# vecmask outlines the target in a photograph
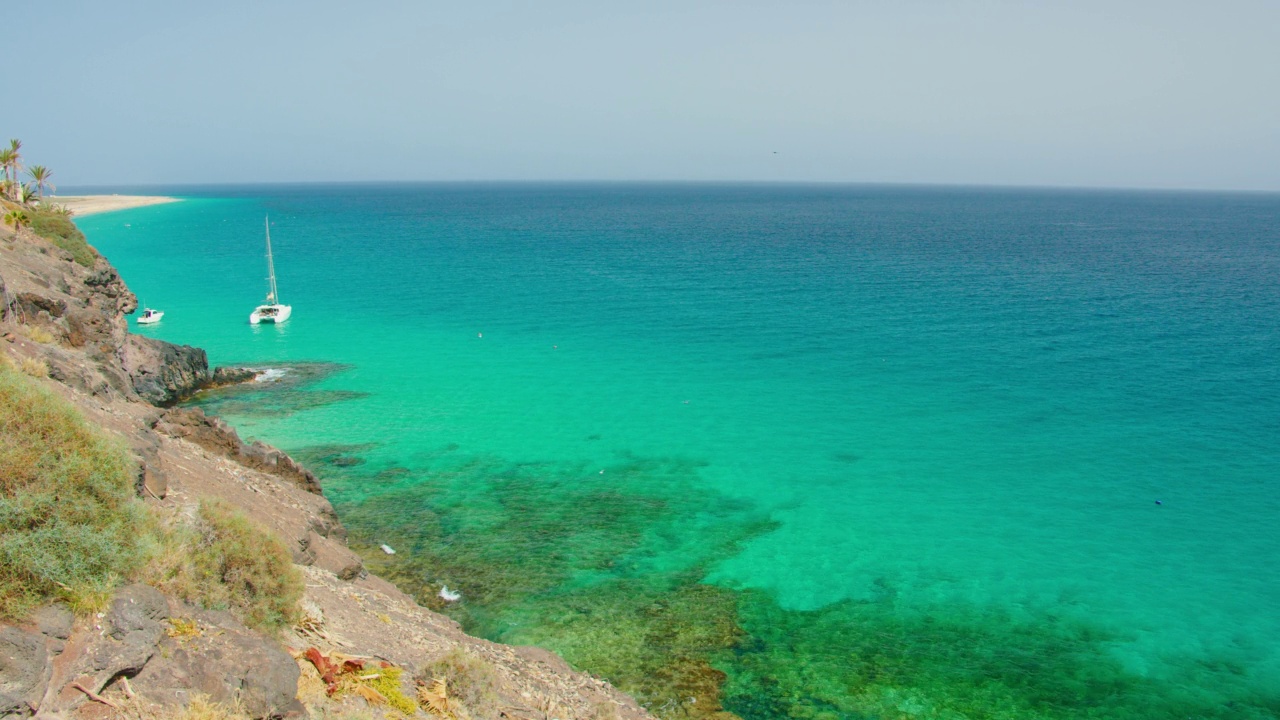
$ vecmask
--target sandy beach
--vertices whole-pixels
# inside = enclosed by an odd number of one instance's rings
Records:
[[[48,196],[48,201],[67,206],[76,216],[81,216],[180,201],[176,198],[161,196],[105,195],[92,195],[88,196]]]

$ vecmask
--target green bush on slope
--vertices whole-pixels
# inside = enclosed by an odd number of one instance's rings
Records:
[[[163,589],[206,607],[231,610],[251,627],[274,630],[295,620],[303,583],[284,543],[221,501],[204,500],[194,521],[163,529],[156,513],[134,495],[133,463],[124,448],[87,423],[73,406],[22,373],[15,362],[0,352],[0,618],[18,619],[35,607],[60,599],[80,613],[104,610],[115,587],[140,575]]]
[[[77,607],[84,598],[100,598],[122,578],[134,573],[146,560],[155,538],[146,508],[133,494],[132,463],[123,448],[84,421],[72,406],[14,368],[11,362],[0,362],[0,617],[18,617],[35,606],[60,597]]]
[[[83,266],[92,267],[97,257],[97,252],[88,244],[84,235],[74,223],[69,215],[51,207],[38,206],[27,211],[32,231],[72,254],[74,261]]]
[[[290,553],[280,540],[222,501],[207,499],[201,502],[194,526],[173,531],[166,544],[166,552],[152,567],[153,578],[160,587],[207,608],[230,610],[249,626],[261,629],[278,629],[297,621],[299,603],[303,589],[301,574],[292,564]]]

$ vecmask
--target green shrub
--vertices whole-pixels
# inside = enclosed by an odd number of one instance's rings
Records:
[[[62,597],[82,609],[98,606],[118,581],[136,571],[146,561],[154,536],[147,509],[133,494],[133,465],[123,448],[86,422],[69,403],[27,378],[10,363],[0,363],[0,616],[14,618],[45,602]]]
[[[298,617],[298,605],[303,589],[301,574],[292,564],[290,553],[278,538],[250,522],[244,515],[221,500],[207,499],[202,501],[193,527],[174,530],[169,537],[167,551],[154,568],[157,584],[187,600],[211,609],[229,609],[249,626],[262,629],[278,629],[293,623]]]
[[[93,266],[98,255],[96,251],[88,244],[84,235],[74,223],[69,215],[53,207],[39,206],[28,211],[28,216],[31,230],[61,248],[71,253],[75,262],[87,267]]]

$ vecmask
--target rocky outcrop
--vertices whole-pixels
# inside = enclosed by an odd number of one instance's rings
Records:
[[[205,351],[191,346],[180,346],[154,339],[130,334],[118,350],[118,357],[122,368],[130,378],[134,390],[139,396],[157,406],[170,406],[199,390],[212,380]]]
[[[219,418],[211,418],[198,408],[172,408],[165,413],[154,426],[157,431],[171,437],[187,439],[208,450],[234,460],[247,467],[276,475],[290,481],[308,492],[321,494],[321,487],[317,477],[285,453],[269,445],[257,441],[247,444],[242,441],[235,430]]]
[[[296,698],[299,667],[274,640],[252,631],[226,613],[198,610],[172,599],[145,585],[130,585],[118,591],[108,611],[99,618],[74,622],[71,613],[58,605],[45,608],[34,616],[30,627],[0,626],[0,717],[57,717],[72,713],[122,678],[130,680],[132,691],[161,706],[185,707],[194,693],[242,708],[253,717],[271,718],[302,717],[304,710]]]
[[[222,387],[252,381],[259,375],[260,371],[247,368],[233,367],[217,367],[214,371],[210,380],[205,387],[210,388]]]
[[[277,642],[247,629],[226,612],[212,612],[184,608],[185,615],[174,626],[182,631],[168,633],[160,640],[158,656],[146,664],[131,680],[134,691],[163,706],[186,707],[193,694],[203,694],[216,703],[238,704],[250,717],[304,717],[305,710],[296,698],[300,669],[293,659]]]
[[[168,600],[158,590],[144,585],[133,585],[120,589],[100,625],[82,625],[73,632],[64,651],[54,658],[55,671],[41,707],[44,711],[65,711],[80,705],[88,699],[87,691],[97,694],[109,683],[120,677],[132,677],[138,674],[159,651],[158,645],[165,630],[165,622],[169,616]]]

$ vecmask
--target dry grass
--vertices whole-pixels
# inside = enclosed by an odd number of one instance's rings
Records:
[[[207,697],[197,695],[192,697],[188,706],[174,715],[172,720],[239,720],[250,717],[241,711],[237,706],[230,706],[223,704],[211,702]]]
[[[192,696],[186,707],[166,709],[156,707],[135,698],[119,703],[113,715],[114,720],[251,720],[252,717],[243,711],[238,703],[228,704],[212,702],[206,695],[197,694]]]
[[[168,534],[164,550],[148,569],[148,579],[162,589],[211,609],[229,609],[247,625],[260,629],[277,630],[288,626],[300,618],[299,603],[303,589],[303,581],[285,545],[272,534],[256,525],[223,501],[206,499],[202,502],[192,527],[173,528]]]
[[[42,327],[34,325],[22,325],[22,331],[24,335],[35,342],[43,344],[50,344],[55,342],[56,336],[48,330]]]
[[[46,362],[41,359],[28,357],[23,359],[20,364],[19,369],[25,374],[37,378],[44,378],[49,376],[49,368]]]
[[[495,672],[489,664],[459,647],[455,647],[426,666],[417,676],[418,682],[430,687],[438,680],[443,680],[450,699],[463,707],[468,715],[475,718],[496,716],[499,702]]]
[[[42,603],[62,597],[84,612],[100,607],[119,579],[130,576],[143,565],[155,540],[154,527],[143,504],[135,498],[133,490],[133,463],[123,448],[99,430],[87,424],[69,403],[9,367],[0,366],[0,617],[18,617]]]

